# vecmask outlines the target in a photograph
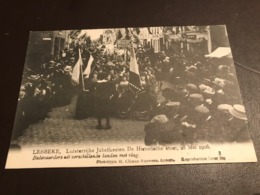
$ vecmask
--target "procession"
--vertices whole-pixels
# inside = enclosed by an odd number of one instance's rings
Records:
[[[247,129],[247,121],[246,112],[242,102],[234,66],[231,50],[229,46],[228,39],[224,40],[225,32],[222,28],[216,29],[205,26],[190,26],[174,27],[166,27],[128,28],[60,31],[52,44],[50,56],[41,53],[45,46],[38,50],[40,41],[52,41],[51,37],[44,37],[45,33],[35,32],[35,37],[41,36],[37,44],[28,47],[32,52],[27,52],[27,56],[20,90],[12,140],[19,145],[26,142],[25,135],[34,136],[29,131],[39,124],[38,134],[41,134],[41,124],[51,120],[51,112],[56,109],[62,109],[61,115],[70,108],[71,115],[68,116],[68,120],[85,125],[81,132],[88,131],[101,135],[106,130],[107,138],[101,142],[107,142],[113,135],[109,132],[121,131],[123,137],[132,124],[138,126],[136,132],[145,145],[165,145],[175,143],[193,143],[204,141],[216,143],[233,142],[244,142],[250,139]],[[115,126],[118,121],[122,121],[126,125],[117,130]],[[95,128],[86,125],[91,119]],[[55,134],[60,128],[52,128]],[[65,124],[58,125],[67,128]],[[86,140],[92,138],[86,136]],[[65,33],[65,38],[61,37]]]

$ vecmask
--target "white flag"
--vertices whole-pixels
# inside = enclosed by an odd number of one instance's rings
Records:
[[[77,86],[80,82],[79,83],[80,79],[79,81],[80,78],[80,70],[83,63],[82,62],[81,53],[79,49],[79,58],[73,69],[72,74],[72,80]]]

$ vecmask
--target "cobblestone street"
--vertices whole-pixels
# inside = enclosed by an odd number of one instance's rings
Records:
[[[18,137],[19,138],[13,142],[21,146],[40,146],[56,144],[66,145],[69,144],[89,144],[87,145],[102,143],[113,143],[113,144],[126,142],[143,142],[145,133],[144,132],[144,126],[147,122],[126,119],[122,119],[112,118],[111,123],[112,129],[108,130],[96,130],[97,122],[95,118],[90,118],[82,120],[76,120],[73,118],[76,99],[76,97],[74,97],[71,104],[66,106],[61,107],[53,108],[46,119],[41,122],[34,124],[30,125],[25,131],[22,136]],[[103,120],[103,125],[105,122]]]
[[[64,145],[80,145],[85,144],[89,145],[96,144],[112,144],[133,142],[143,143],[145,134],[144,130],[144,126],[147,122],[129,119],[125,119],[111,118],[111,123],[112,129],[108,130],[97,130],[96,128],[97,122],[95,118],[90,118],[82,120],[74,120],[74,111],[77,97],[75,96],[72,100],[70,105],[65,106],[53,108],[51,112],[49,113],[47,118],[40,122],[39,123],[31,124],[20,137],[13,141],[13,143],[23,147],[34,146],[57,145],[55,144]],[[172,88],[171,84],[167,82],[163,82],[163,88]],[[164,100],[160,92],[157,98],[159,103]],[[105,124],[105,119],[103,119],[103,127]]]

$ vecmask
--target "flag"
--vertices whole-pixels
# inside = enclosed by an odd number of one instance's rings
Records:
[[[73,69],[72,74],[72,81],[73,85],[78,85],[80,82],[80,75],[81,67],[83,63],[82,61],[80,49],[79,52],[79,56],[78,60]]]
[[[87,67],[85,69],[83,73],[83,75],[86,75],[85,78],[89,78],[89,74],[90,76],[92,61],[93,63],[94,59],[92,55],[90,55],[90,57],[88,61]]]
[[[141,85],[140,78],[139,69],[136,58],[134,51],[134,50],[133,46],[130,50],[130,66],[129,83],[129,89],[135,93],[137,93],[141,91]]]
[[[149,34],[153,34],[150,27],[147,27],[148,31]]]

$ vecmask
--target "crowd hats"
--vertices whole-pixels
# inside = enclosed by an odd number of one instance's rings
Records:
[[[115,64],[111,61],[110,61],[106,64],[109,66],[115,66]]]
[[[69,72],[72,71],[72,67],[70,66],[65,66],[64,70],[65,72]]]
[[[228,113],[229,113],[229,110],[232,109],[232,106],[228,104],[222,104],[218,105],[217,109],[221,112]]]
[[[176,100],[178,101],[180,98],[180,94],[174,90],[169,88],[166,88],[162,90],[162,96],[167,99],[173,100],[177,101]]]
[[[247,120],[246,111],[245,113],[245,108],[244,106],[239,104],[235,104],[234,106],[229,109],[229,112],[233,117],[244,120]]]
[[[180,102],[169,102],[165,104],[167,107],[174,108],[178,108],[180,106]]]
[[[170,62],[170,58],[166,56],[164,60],[162,61],[166,62]]]
[[[162,114],[163,115],[158,115],[154,117],[151,119],[151,123],[155,123],[162,124],[167,123],[169,120],[166,115]]]
[[[195,84],[190,83],[186,85],[186,89],[191,92],[196,92],[198,88],[197,87]]]
[[[206,106],[202,105],[198,105],[200,106],[196,106],[195,109],[196,111],[202,114],[208,114],[209,112],[209,110]]]
[[[197,71],[197,68],[196,67],[192,65],[192,66],[187,67],[187,69],[186,70],[190,72],[194,72],[193,73]]]
[[[202,104],[204,100],[203,96],[201,94],[197,94],[196,93],[189,95],[189,100],[191,104],[192,102],[192,105],[196,106]]]
[[[195,93],[190,95],[189,96],[190,99],[195,99],[200,101],[203,102],[203,96],[200,94]]]
[[[36,81],[40,78],[40,75],[38,74],[36,75],[30,75],[28,78],[29,80]]]
[[[92,74],[92,75],[97,74],[99,73],[97,71],[93,71]]]
[[[209,97],[215,94],[215,90],[212,88],[206,85],[202,84],[199,86],[200,89],[206,97]]]
[[[154,74],[154,70],[151,68],[146,69],[151,72],[153,74]]]
[[[226,113],[230,113],[233,117],[244,120],[247,120],[246,112],[245,111],[245,107],[243,105],[237,104],[236,104],[232,106],[228,104],[221,104],[219,105],[218,105],[217,109],[222,112]]]

